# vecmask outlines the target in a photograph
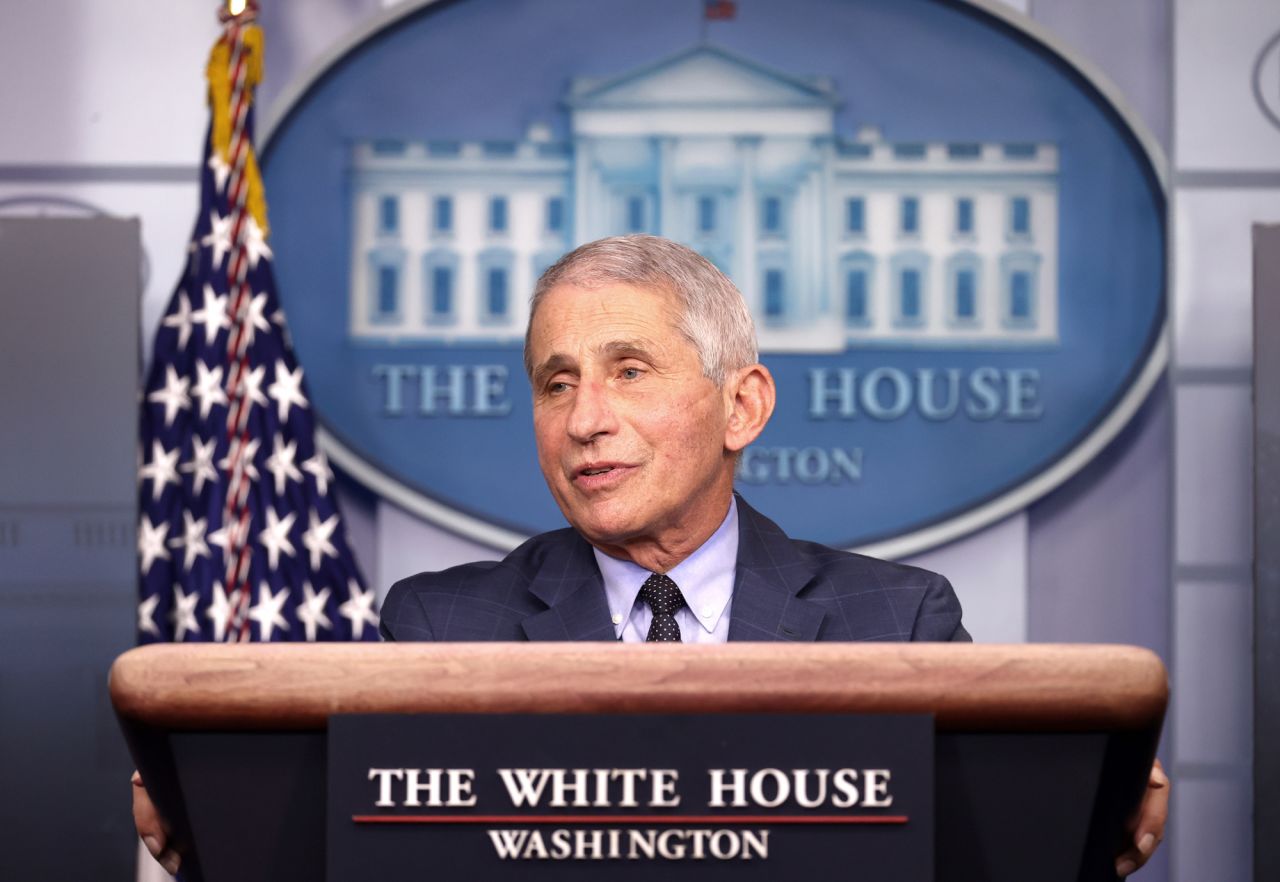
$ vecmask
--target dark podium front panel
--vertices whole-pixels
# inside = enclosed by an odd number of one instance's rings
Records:
[[[1145,785],[1145,773],[1124,780],[1104,780],[1103,768],[1121,766],[1120,755],[1135,749],[1120,737],[1097,733],[1021,735],[1005,733],[939,733],[936,738],[935,861],[937,882],[1026,882],[1080,882],[1115,879],[1114,860],[1121,848],[1115,833],[1135,790]],[[325,793],[326,737],[324,733],[209,733],[179,733],[169,737],[200,867],[189,860],[185,876],[191,882],[315,881],[325,878]],[[600,872],[600,866],[565,867],[565,877]]]

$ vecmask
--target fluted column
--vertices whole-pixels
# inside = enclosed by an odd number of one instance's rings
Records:
[[[739,171],[738,190],[739,201],[736,246],[738,254],[736,280],[741,291],[753,314],[757,316],[762,316],[762,305],[759,301],[759,284],[757,264],[758,232],[758,199],[756,191],[757,156],[761,138],[754,136],[736,138]]]
[[[675,139],[668,136],[661,136],[654,139],[657,169],[658,192],[657,221],[656,228],[659,234],[668,238],[677,238],[676,221],[676,197],[674,181],[674,167]]]
[[[575,140],[574,151],[574,208],[572,242],[575,247],[589,241],[590,221],[589,216],[591,196],[590,187],[591,168],[594,161],[594,145],[591,139],[579,135]]]

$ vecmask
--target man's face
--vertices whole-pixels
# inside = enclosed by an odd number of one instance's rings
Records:
[[[592,543],[619,557],[632,557],[626,548],[653,542],[664,548],[711,534],[725,514],[732,485],[732,459],[725,449],[726,428],[731,408],[725,394],[703,375],[697,352],[676,328],[677,308],[668,294],[612,283],[593,290],[566,285],[553,288],[540,303],[530,332],[534,423],[540,466],[550,489],[567,520]]]

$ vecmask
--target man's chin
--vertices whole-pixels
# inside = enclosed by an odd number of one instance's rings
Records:
[[[610,522],[602,523],[590,522],[575,526],[576,530],[593,545],[600,547],[624,545],[635,533],[624,525]]]
[[[629,512],[578,512],[566,517],[572,526],[592,545],[614,556],[621,556],[613,550],[618,549],[636,536],[638,531],[635,523]]]

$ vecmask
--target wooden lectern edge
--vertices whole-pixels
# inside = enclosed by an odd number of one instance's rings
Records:
[[[127,651],[111,666],[111,700],[122,719],[169,730],[322,730],[336,713],[934,713],[940,731],[1049,731],[1159,730],[1168,700],[1167,673],[1159,657],[1147,649],[1121,645],[835,644],[736,643],[713,646],[654,646],[601,643],[425,643],[413,644],[156,644]]]

